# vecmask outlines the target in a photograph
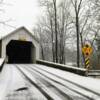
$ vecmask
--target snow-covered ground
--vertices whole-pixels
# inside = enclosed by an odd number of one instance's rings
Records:
[[[78,75],[66,71],[58,70],[60,69],[51,68],[46,66],[34,64],[25,64],[15,65],[5,64],[3,69],[1,73],[0,74],[0,90],[3,90],[1,91],[0,92],[0,100],[5,100],[5,98],[9,93],[14,91],[20,88],[25,87],[32,88],[29,90],[31,90],[34,97],[39,99],[35,99],[37,100],[46,100],[46,99],[42,93],[41,94],[41,90],[45,92],[45,94],[50,96],[53,100],[69,100],[68,98],[65,99],[65,95],[66,97],[70,97],[72,98],[71,100],[90,100],[91,98],[94,100],[100,100],[100,80],[98,79],[91,78],[87,77],[85,77]],[[20,68],[22,71],[22,72],[19,70]],[[30,84],[27,83],[31,82],[30,83]],[[36,83],[37,87],[35,85]],[[25,74],[26,76],[23,75]],[[27,76],[28,78],[25,77]]]
[[[10,65],[9,67],[9,65],[5,65],[1,73],[0,74],[0,91],[1,89],[0,94],[0,100],[5,100],[4,97],[9,93],[12,91],[16,90],[18,88],[26,86],[25,85],[25,81],[24,81],[22,76],[21,75],[18,70],[15,69],[15,67]]]
[[[84,89],[85,87],[88,91],[89,88],[89,90],[94,92],[98,94],[99,95],[100,95],[100,79],[95,79],[93,78],[80,76],[69,72],[58,70],[60,69],[56,69],[44,66],[40,65],[38,65],[40,66],[36,65],[37,67],[47,71],[60,77],[71,82],[83,87]],[[99,97],[96,98],[97,97],[93,97],[95,98],[98,100],[99,100],[100,99],[100,96],[99,99],[97,98]],[[90,94],[90,97],[92,97],[95,96]],[[83,93],[84,94],[85,94],[84,90]],[[71,86],[70,84],[69,86]]]
[[[64,71],[62,71],[58,69],[48,67],[41,65],[35,65],[38,67],[46,70],[47,71],[52,73],[63,78],[78,84],[85,87],[90,89],[96,92],[100,93],[100,79],[96,79],[88,77],[81,76],[79,75]]]

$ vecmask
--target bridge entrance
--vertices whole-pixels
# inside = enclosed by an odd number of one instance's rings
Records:
[[[6,62],[11,63],[34,63],[36,58],[35,57],[36,51],[34,45],[33,46],[32,42],[26,41],[12,40],[7,44],[6,49],[7,60],[9,60]]]

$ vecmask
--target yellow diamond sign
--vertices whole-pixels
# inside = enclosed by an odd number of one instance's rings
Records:
[[[91,46],[87,44],[86,43],[82,49],[82,53],[83,52],[85,56],[90,56],[90,55],[92,52],[93,51]]]

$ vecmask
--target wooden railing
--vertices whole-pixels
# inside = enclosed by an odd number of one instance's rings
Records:
[[[83,68],[79,68],[72,66],[60,64],[47,61],[41,60],[36,60],[36,62],[37,64],[46,65],[46,66],[55,68],[67,71],[77,74],[84,76],[88,75],[87,74],[86,71],[87,70]]]
[[[0,72],[2,70],[5,59],[4,58],[0,58]]]

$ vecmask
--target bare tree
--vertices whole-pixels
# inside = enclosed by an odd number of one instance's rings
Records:
[[[17,27],[14,26],[9,24],[10,21],[11,23],[12,19],[10,18],[6,18],[8,19],[4,19],[0,20],[0,24],[1,24],[8,27],[15,28]],[[1,13],[0,14],[2,14],[6,11],[4,10],[6,9],[2,8],[3,5],[10,6],[10,4],[4,2],[4,0],[0,0],[0,11]]]
[[[45,35],[46,41],[43,42],[48,42],[49,52],[51,49],[52,53],[52,61],[55,62],[61,63],[65,63],[65,55],[66,40],[67,42],[68,38],[72,38],[72,40],[75,40],[77,37],[76,43],[77,41],[77,66],[80,67],[80,59],[85,59],[84,58],[84,56],[82,53],[82,50],[81,50],[84,45],[84,41],[86,40],[88,34],[91,29],[91,22],[92,24],[91,15],[91,6],[88,5],[88,0],[70,0],[66,1],[64,0],[58,5],[56,0],[42,0],[41,4],[42,8],[44,6],[46,10],[46,12],[44,18],[41,18],[42,22],[40,21],[39,23],[41,24],[42,34],[45,33],[46,37]],[[73,33],[76,33],[76,37],[75,39],[75,34]],[[81,58],[81,54],[83,57],[83,58]],[[72,41],[70,40],[69,40],[70,42]],[[46,49],[41,49],[44,50]],[[74,11],[74,15],[73,13]],[[71,35],[72,34],[74,35]],[[74,43],[75,45],[75,42]]]
[[[54,16],[55,20],[54,18],[55,26],[55,53],[56,63],[58,63],[58,37],[57,24],[57,4],[56,0],[53,0],[54,10]]]
[[[81,49],[83,48],[85,40],[85,38],[83,38],[87,30],[89,31],[89,26],[90,22],[89,22],[91,17],[90,12],[91,12],[90,9],[91,8],[88,3],[90,2],[87,0],[71,0],[71,2],[74,8],[75,16],[75,21],[76,33],[77,37],[76,35],[77,39],[77,66],[80,67],[80,58],[82,53],[82,55],[83,59],[82,57],[83,61],[85,60],[84,55],[85,54],[83,54]]]
[[[77,40],[77,66],[80,67],[80,42],[79,38],[80,32],[79,19],[79,15],[81,7],[82,1],[84,0],[79,0],[79,3],[78,0],[71,0],[72,3],[74,8],[75,14],[75,24],[76,28]]]
[[[59,42],[58,40],[59,47],[58,45],[59,49],[59,62],[65,64],[65,54],[66,56],[65,51],[66,41],[69,37],[70,32],[69,34],[68,31],[70,28],[69,26],[72,24],[72,20],[69,18],[71,17],[68,9],[70,7],[70,3],[67,1],[62,1],[62,2],[59,6],[59,16],[58,21],[59,21],[58,25],[58,29],[59,37],[58,35],[59,39]]]
[[[68,1],[67,3],[64,1],[62,2],[57,6],[56,0],[48,1],[50,0],[42,0],[41,5],[46,7],[46,11],[45,18],[42,18],[42,22],[41,24],[42,28],[46,33],[47,38],[46,36],[47,39],[49,35],[52,38],[48,38],[50,39],[50,43],[47,45],[51,45],[52,49],[52,56],[53,60],[52,61],[54,62],[65,63],[65,53],[66,39],[68,38],[67,36],[69,35],[67,31],[69,27],[68,26],[72,23],[69,18],[70,18],[70,14],[68,10],[68,7],[71,5],[67,5]]]

